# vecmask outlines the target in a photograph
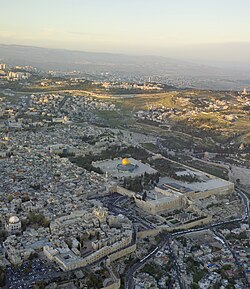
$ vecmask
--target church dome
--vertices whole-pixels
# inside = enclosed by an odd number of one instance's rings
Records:
[[[18,217],[16,216],[11,216],[9,219],[9,223],[11,224],[15,224],[19,222],[20,221]]]

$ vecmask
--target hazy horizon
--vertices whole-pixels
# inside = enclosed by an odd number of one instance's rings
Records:
[[[229,1],[224,0],[218,1],[212,0],[208,2],[193,0],[188,1],[180,0],[175,1],[161,0],[151,1],[143,0],[129,0],[125,2],[112,0],[103,1],[99,0],[92,1],[78,0],[69,1],[65,0],[45,0],[41,2],[29,0],[14,1],[1,3],[0,38],[0,43],[7,44],[22,45],[61,49],[107,53],[114,53],[134,55],[153,55],[192,61],[206,64],[244,67],[250,63],[250,20],[248,16],[250,9],[250,2],[245,0],[238,2],[233,0]]]

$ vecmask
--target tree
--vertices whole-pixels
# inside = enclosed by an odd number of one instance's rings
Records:
[[[5,286],[6,280],[6,272],[4,267],[0,266],[0,285],[1,287]]]
[[[29,212],[28,216],[28,220],[31,225],[37,225],[45,227],[48,227],[50,223],[49,220],[47,220],[43,214],[39,213]]]
[[[14,199],[13,195],[9,194],[7,197],[9,203]]]

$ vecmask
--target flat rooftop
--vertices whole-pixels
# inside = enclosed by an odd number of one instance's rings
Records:
[[[80,261],[82,258],[75,255],[72,251],[68,251],[68,252],[58,254],[57,256],[56,254],[56,257],[66,264],[67,262],[67,264],[70,263]]]
[[[181,194],[178,193],[174,191],[170,190],[168,190],[169,195],[162,194],[162,193],[155,190],[149,190],[151,191],[147,191],[147,199],[146,201],[151,203],[154,204],[166,203],[170,202],[179,198]]]
[[[232,183],[228,181],[218,178],[214,177],[204,178],[202,181],[198,182],[189,183],[180,181],[167,177],[163,177],[162,179],[161,177],[158,186],[161,187],[167,187],[175,189],[184,193],[188,193],[194,191],[202,192],[218,188],[222,188],[231,185]]]

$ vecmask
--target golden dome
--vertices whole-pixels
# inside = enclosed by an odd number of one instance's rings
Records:
[[[122,165],[125,166],[130,164],[130,162],[128,158],[124,158],[123,160],[122,158]]]

